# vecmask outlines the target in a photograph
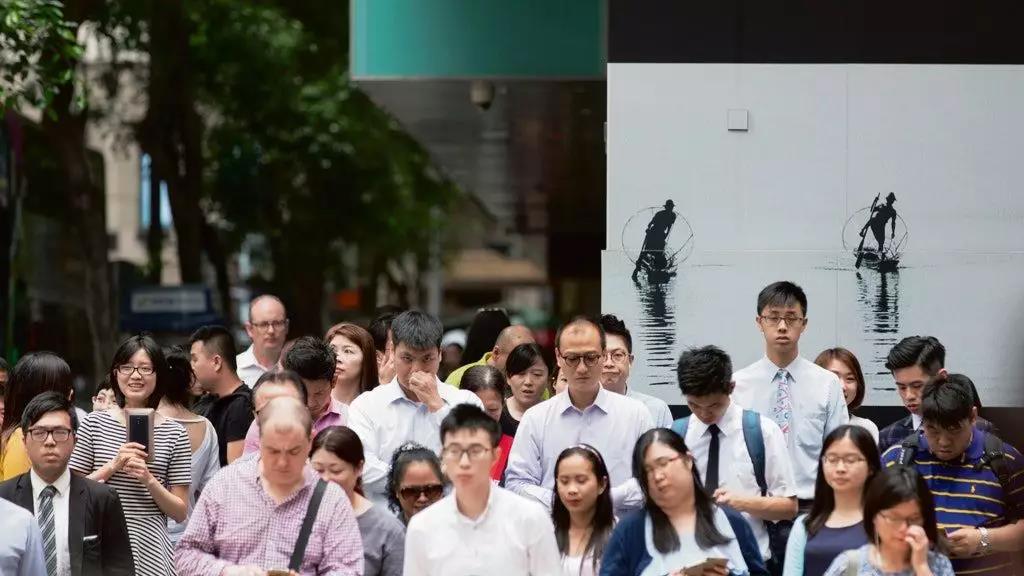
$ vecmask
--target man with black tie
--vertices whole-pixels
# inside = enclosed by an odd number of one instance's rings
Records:
[[[25,432],[25,444],[32,467],[30,471],[0,484],[0,497],[34,513],[42,535],[43,552],[47,576],[130,575],[135,572],[123,510],[114,490],[104,485],[70,473],[68,463],[74,447],[78,422],[74,409],[67,398],[55,392],[45,392],[32,399],[24,409],[21,427]]]

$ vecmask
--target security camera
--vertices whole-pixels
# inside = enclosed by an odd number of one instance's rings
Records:
[[[495,92],[495,86],[491,81],[477,80],[471,83],[470,90],[470,100],[475,106],[484,111],[489,109],[494,100]]]

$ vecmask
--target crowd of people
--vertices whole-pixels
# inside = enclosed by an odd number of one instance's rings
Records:
[[[614,315],[574,318],[557,329],[553,363],[529,330],[487,309],[464,336],[445,335],[440,320],[417,310],[384,309],[366,328],[348,322],[333,326],[324,336],[289,339],[286,306],[272,295],[251,302],[246,330],[253,344],[238,354],[231,331],[214,325],[196,330],[186,346],[163,348],[149,335],[133,335],[120,344],[87,413],[74,407],[70,366],[55,353],[33,352],[1,371],[5,389],[0,446],[0,574],[22,576],[137,575],[535,576],[935,575],[1024,575],[1024,457],[978,414],[978,393],[968,376],[946,371],[944,346],[932,336],[909,336],[893,347],[886,364],[909,415],[884,428],[854,413],[865,400],[865,379],[855,355],[843,348],[827,349],[812,362],[800,356],[799,339],[807,324],[807,295],[790,281],[763,288],[756,300],[756,324],[764,339],[764,357],[737,371],[727,353],[713,344],[680,351],[675,378],[691,415],[674,420],[668,404],[629,385],[634,346],[628,327]]]

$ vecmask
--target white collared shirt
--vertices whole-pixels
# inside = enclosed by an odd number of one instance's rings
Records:
[[[720,486],[736,493],[748,496],[760,496],[752,461],[746,446],[742,428],[742,416],[743,408],[733,401],[719,420],[719,472]],[[768,417],[761,417],[760,421],[765,450],[765,479],[769,497],[792,497],[796,495],[792,469],[788,457],[786,441],[778,425]],[[706,477],[710,447],[711,435],[708,431],[709,426],[696,417],[690,417],[686,435],[684,440],[697,463],[702,483]],[[770,557],[768,534],[763,521],[743,512],[744,517],[751,526],[765,559]]]
[[[849,419],[841,384],[835,374],[799,356],[786,368],[792,378],[791,391],[793,413],[790,432],[786,437],[794,478],[796,494],[801,499],[813,499],[815,485],[821,450],[825,436],[840,425],[847,424]],[[760,413],[770,419],[777,385],[772,383],[779,368],[764,356],[762,359],[734,374],[733,378],[736,384],[732,399],[740,405]]]
[[[472,392],[461,390],[437,380],[438,392],[446,406],[431,414],[425,404],[406,398],[395,377],[391,382],[359,395],[349,407],[348,426],[357,433],[363,445],[365,461],[362,478],[365,493],[375,504],[386,505],[387,499],[385,491],[386,480],[394,450],[408,442],[415,442],[439,454],[442,446],[440,436],[440,424],[453,406],[463,403],[471,403],[483,409],[482,401]]]
[[[922,416],[911,413],[912,422],[913,430],[919,430],[922,424],[923,418]]]
[[[246,350],[236,356],[236,372],[238,377],[247,385],[252,389],[259,377],[269,370],[258,362],[255,356],[253,345],[250,345]]]
[[[609,471],[616,511],[621,511],[643,506],[643,495],[632,473],[632,454],[637,438],[653,427],[650,413],[640,401],[599,388],[594,403],[582,411],[573,406],[567,390],[530,408],[524,413],[511,449],[505,476],[506,488],[520,495],[530,497],[550,509],[555,482],[554,465],[559,455],[564,449],[582,443],[589,444],[600,452]]]
[[[57,554],[57,575],[62,576],[70,576],[69,530],[70,470],[65,468],[64,473],[52,484],[57,491],[52,500],[55,528],[54,534]],[[35,515],[42,531],[40,494],[45,487],[49,485],[31,468],[30,474]],[[43,545],[45,551],[45,541]]]
[[[674,420],[670,408],[666,402],[657,397],[639,392],[632,388],[627,388],[625,396],[639,401],[646,406],[648,410],[651,414],[654,427],[665,428],[671,428],[672,424]]]
[[[491,486],[486,507],[481,516],[474,520],[466,517],[458,509],[454,492],[414,516],[410,521],[405,537],[404,576],[480,576],[486,574],[500,574],[504,576],[545,576],[561,574],[561,560],[554,535],[553,523],[544,508],[497,486]]]

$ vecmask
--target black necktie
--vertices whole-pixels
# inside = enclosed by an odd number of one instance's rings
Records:
[[[704,485],[709,494],[713,493],[719,486],[719,437],[720,429],[715,423],[708,427],[708,431],[711,435],[707,467]]]

